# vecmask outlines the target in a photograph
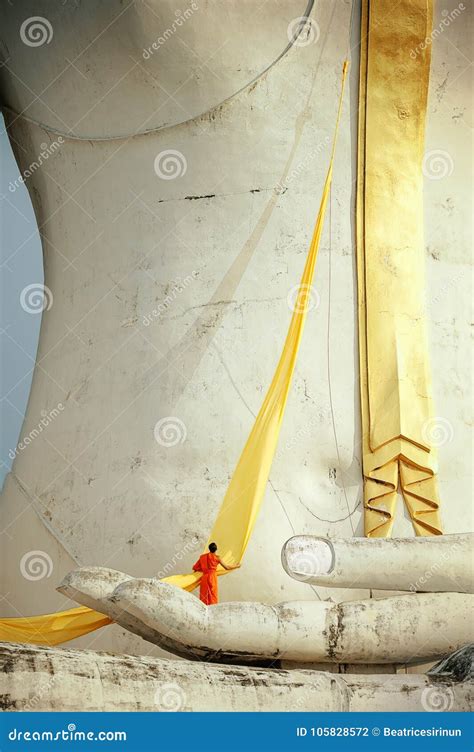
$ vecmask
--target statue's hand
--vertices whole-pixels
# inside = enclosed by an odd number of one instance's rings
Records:
[[[458,649],[469,642],[472,619],[473,598],[460,587],[470,583],[463,570],[465,551],[469,550],[469,536],[445,536],[439,539],[378,540],[356,539],[331,541],[309,537],[293,538],[285,544],[282,555],[285,569],[299,580],[336,587],[363,587],[420,590],[429,588],[443,592],[416,592],[384,598],[337,603],[310,600],[270,605],[257,602],[232,602],[206,607],[193,595],[155,579],[133,579],[123,574],[100,568],[83,569],[70,573],[59,588],[62,593],[109,616],[124,627],[170,652],[192,659],[236,663],[274,663],[278,660],[337,663],[405,663],[432,660]]]

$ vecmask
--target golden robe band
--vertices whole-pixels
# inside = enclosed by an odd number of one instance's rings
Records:
[[[426,340],[422,176],[425,122],[430,70],[430,44],[422,44],[429,36],[432,26],[432,0],[401,0],[394,9],[391,0],[362,0],[357,213],[360,374],[364,483],[365,535],[384,538],[391,533],[398,490],[400,486],[417,535],[436,535],[442,533],[436,479],[437,465],[435,448],[429,444],[429,425],[432,414],[429,354]]]

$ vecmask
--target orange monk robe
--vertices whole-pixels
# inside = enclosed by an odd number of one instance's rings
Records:
[[[216,570],[219,563],[219,557],[212,553],[208,553],[200,556],[198,560],[193,566],[193,570],[199,572],[203,573],[200,582],[200,592],[199,596],[201,601],[207,605],[218,604],[218,592],[217,575]]]

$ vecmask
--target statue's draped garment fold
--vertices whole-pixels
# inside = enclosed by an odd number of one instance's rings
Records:
[[[442,533],[439,512],[436,451],[429,441],[432,411],[430,368],[425,319],[425,259],[423,231],[422,161],[429,80],[433,0],[402,0],[394,5],[392,0],[362,0],[357,209],[357,234],[360,370],[365,521],[365,535],[384,538],[391,534],[398,491],[400,487],[417,535],[435,535]]]

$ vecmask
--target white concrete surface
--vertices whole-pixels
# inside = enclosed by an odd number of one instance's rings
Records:
[[[279,671],[244,667],[214,666],[203,663],[196,664],[127,655],[115,656],[88,651],[18,646],[0,642],[0,693],[4,710],[31,711],[129,711],[176,712],[217,710],[222,711],[364,711],[369,705],[373,712],[402,711],[433,711],[442,708],[447,711],[468,711],[472,696],[472,682],[454,683],[419,675],[391,676],[353,676],[301,670]]]

